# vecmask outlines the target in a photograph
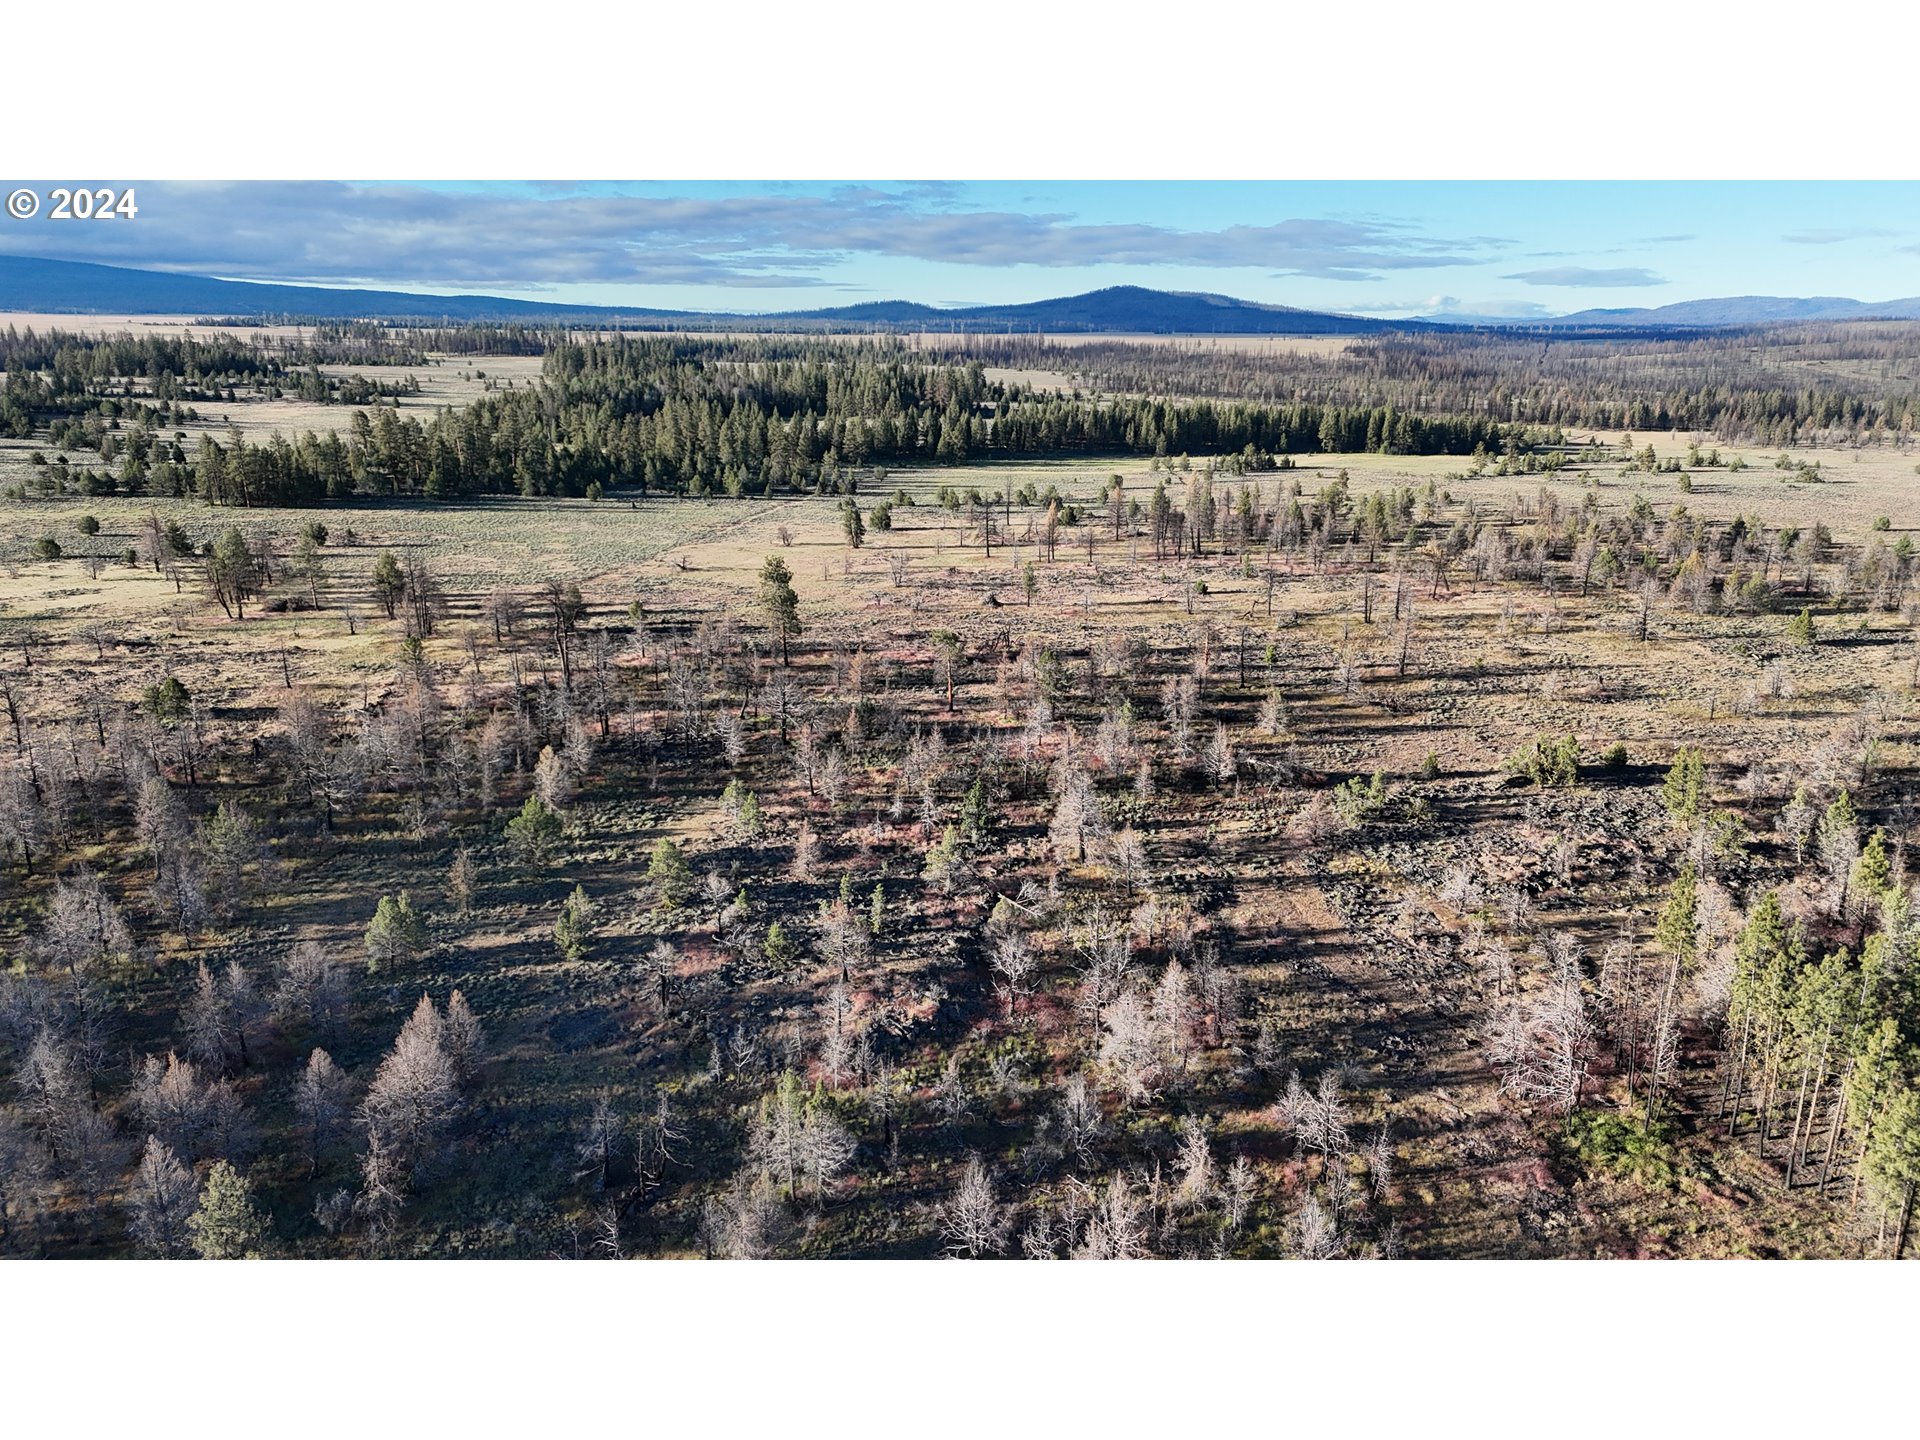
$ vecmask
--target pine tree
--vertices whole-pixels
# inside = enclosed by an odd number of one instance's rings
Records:
[[[397,607],[405,594],[406,582],[401,565],[392,552],[382,552],[376,560],[370,575],[375,595],[390,621],[396,617]]]
[[[785,969],[797,955],[797,947],[780,921],[776,919],[769,924],[763,943],[763,954],[768,964],[776,970]]]
[[[680,848],[670,838],[663,836],[657,839],[651,853],[648,874],[648,880],[655,893],[662,908],[670,909],[680,904],[690,890],[692,881],[690,868]]]
[[[543,864],[562,835],[562,827],[559,816],[536,793],[528,796],[520,810],[504,827],[504,836],[510,849],[521,864],[531,866]]]
[[[562,955],[569,961],[578,962],[588,957],[599,910],[581,885],[576,885],[562,906],[555,928],[555,941]]]
[[[759,601],[767,616],[769,626],[780,643],[783,665],[789,661],[789,641],[802,633],[797,596],[792,584],[792,575],[784,560],[776,555],[767,557],[760,571]]]
[[[257,1258],[266,1237],[265,1221],[253,1204],[250,1183],[226,1161],[216,1161],[210,1168],[197,1210],[187,1222],[194,1250],[203,1259],[224,1260]]]
[[[1666,773],[1663,783],[1663,802],[1670,816],[1681,825],[1690,825],[1699,818],[1705,797],[1705,775],[1703,755],[1699,748],[1685,747],[1678,752],[1674,763]]]
[[[1863,847],[1852,868],[1851,887],[1855,895],[1866,901],[1878,902],[1897,888],[1885,846],[1883,830],[1876,828]]]
[[[1692,961],[1695,947],[1697,892],[1695,871],[1691,863],[1682,864],[1656,923],[1655,940],[1662,952],[1679,961],[1683,967]]]
[[[1803,607],[1800,612],[1789,620],[1786,630],[1787,643],[1797,649],[1811,650],[1817,643],[1816,626],[1809,607]]]
[[[428,950],[429,938],[424,919],[412,906],[408,892],[402,891],[395,895],[381,897],[364,937],[369,970],[375,972],[409,963]]]
[[[990,840],[994,827],[994,816],[984,777],[976,777],[963,798],[959,818],[958,830],[968,844],[981,845]]]

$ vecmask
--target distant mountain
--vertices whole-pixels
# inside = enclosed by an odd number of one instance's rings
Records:
[[[1920,318],[1920,297],[1876,302],[1863,302],[1841,297],[1802,297],[1740,296],[1688,301],[1650,308],[1592,309],[1540,321],[1516,321],[1511,323],[1560,327],[1717,328],[1827,320]]]
[[[0,310],[71,314],[158,314],[215,317],[292,317],[335,320],[358,319],[703,328],[847,328],[1002,333],[1349,335],[1387,332],[1520,327],[1609,331],[1730,327],[1822,320],[1881,318],[1920,319],[1920,297],[1873,303],[1835,297],[1736,297],[1689,301],[1653,308],[1592,309],[1552,318],[1437,316],[1403,320],[1369,318],[1247,301],[1221,295],[1120,286],[1031,303],[944,308],[897,300],[789,312],[733,313],[564,304],[486,296],[439,296],[390,291],[247,282],[50,259],[0,256]]]
[[[1170,293],[1135,287],[1115,287],[1075,296],[1016,305],[940,308],[904,301],[883,301],[812,310],[754,314],[572,305],[483,296],[446,296],[247,282],[56,260],[0,256],[0,310],[84,314],[177,314],[214,317],[294,316],[325,319],[380,318],[419,320],[706,326],[848,326],[899,329],[1184,334],[1359,334],[1430,326],[1423,322],[1383,321],[1244,301],[1221,295]]]
[[[1432,322],[1383,320],[1246,301],[1217,294],[1160,291],[1132,286],[1117,286],[1073,296],[1021,304],[940,309],[897,302],[805,313],[783,318],[857,321],[867,316],[884,322],[899,312],[899,321],[935,329],[1158,334],[1360,334],[1435,328]]]
[[[565,305],[481,296],[444,297],[396,292],[232,281],[215,278],[37,258],[0,256],[0,310],[82,314],[158,314],[221,317],[285,315],[327,319],[383,318],[425,320],[554,323],[574,317],[587,320],[623,317],[638,321],[672,318],[675,312]]]

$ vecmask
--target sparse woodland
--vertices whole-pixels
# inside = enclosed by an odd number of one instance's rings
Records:
[[[1649,426],[1628,382],[1546,367],[1497,417],[1464,397],[1533,342],[1405,337],[1355,347],[1415,389],[1345,388],[1337,366],[1282,399],[1207,361],[1175,399],[1164,347],[1001,357],[1108,377],[1075,395],[988,378],[977,353],[927,363],[891,340],[478,338],[369,330],[319,333],[302,347],[4,338],[1,426],[34,453],[5,513],[16,592],[0,622],[0,1254],[63,1256],[1353,1257],[1910,1254],[1920,1163],[1920,929],[1912,883],[1916,564],[1907,532],[1834,528],[1816,475],[1783,454],[1798,522],[1648,498],[1652,476],[1725,477],[1708,432],[1689,455],[1567,438],[1561,425]],[[560,562],[473,588],[448,547],[382,541],[398,510],[486,495],[593,497],[555,522],[588,533],[604,515],[702,516],[669,555],[578,575]],[[1891,378],[1862,399],[1661,401],[1674,422],[1789,447],[1799,426],[1898,448],[1914,419],[1912,383]],[[379,364],[431,353],[452,366],[542,343],[543,378],[418,422],[378,387]],[[354,407],[338,432],[258,444],[214,437],[202,412],[304,383],[308,400]],[[1513,476],[1504,501],[1292,467],[1296,455],[1458,455],[1463,474]],[[1129,458],[1130,475],[1046,490],[993,475],[995,460],[1039,454]],[[94,496],[106,528],[42,534],[36,506]],[[916,486],[914,465],[975,466],[979,485]],[[296,521],[234,525],[248,505],[326,504]],[[102,575],[144,600],[96,611]],[[209,501],[193,528],[154,500]],[[1866,345],[1849,330],[1781,343]]]

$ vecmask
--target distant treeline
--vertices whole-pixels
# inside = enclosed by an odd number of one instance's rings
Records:
[[[364,493],[453,498],[493,494],[574,495],[617,488],[678,494],[771,494],[851,488],[856,472],[877,466],[1069,455],[1235,455],[1243,468],[1270,469],[1278,457],[1306,452],[1370,450],[1410,454],[1514,453],[1560,440],[1557,434],[1486,418],[1427,416],[1394,408],[1059,394],[989,379],[981,363],[927,364],[897,342],[850,343],[738,337],[661,337],[573,340],[548,336],[541,380],[535,385],[483,394],[465,408],[441,410],[424,423],[386,408],[356,414],[347,436],[278,437],[263,446],[203,436],[191,453],[170,439],[142,431],[95,431],[119,460],[116,486],[141,492],[197,495],[220,504],[302,505]]]
[[[1920,325],[1897,322],[1837,322],[1689,335],[1548,335],[1536,332],[1396,333],[1354,339],[1337,351],[1200,338],[1152,343],[1117,340],[1064,345],[1033,337],[922,338],[922,353],[932,360],[1059,372],[1089,392],[1187,395],[1266,402],[1288,399],[1355,409],[1392,406],[1427,414],[1476,415],[1509,422],[1622,431],[1698,430],[1725,440],[1782,446],[1817,438],[1909,437],[1920,425]]]

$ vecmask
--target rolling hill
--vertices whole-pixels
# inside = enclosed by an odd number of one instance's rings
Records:
[[[1553,318],[1387,320],[1248,301],[1222,295],[1119,286],[1029,303],[945,308],[898,300],[786,312],[713,312],[565,304],[483,295],[442,296],[393,291],[252,282],[31,257],[0,256],[0,311],[71,314],[155,314],[215,317],[283,317],[313,320],[382,319],[423,322],[709,328],[831,328],[1031,333],[1332,335],[1515,327],[1601,331],[1739,327],[1815,320],[1920,318],[1920,297],[1868,303],[1839,297],[1734,297],[1693,300],[1653,308],[1591,309]]]
[[[939,308],[902,300],[812,310],[753,314],[571,305],[487,296],[438,296],[389,291],[258,283],[38,258],[0,256],[0,310],[84,314],[176,314],[226,317],[291,316],[320,319],[385,318],[408,320],[711,326],[849,326],[894,329],[1000,330],[1109,333],[1358,334],[1409,328],[1436,328],[1426,323],[1368,319],[1245,301],[1221,295],[1170,293],[1135,287],[1114,287],[1081,295],[1016,305]]]

